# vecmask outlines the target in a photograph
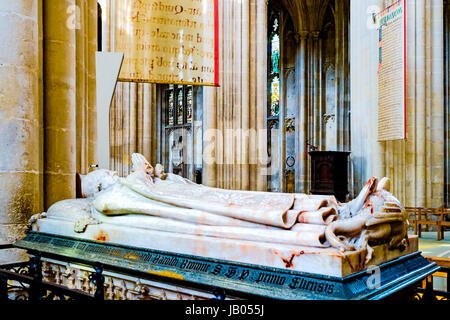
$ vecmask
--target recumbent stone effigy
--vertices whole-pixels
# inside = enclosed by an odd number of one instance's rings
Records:
[[[390,179],[371,178],[356,198],[348,203],[340,203],[332,196],[327,196],[227,190],[203,186],[173,174],[164,172],[161,165],[151,166],[141,154],[132,154],[133,172],[126,177],[122,178],[107,170],[97,170],[82,177],[82,190],[85,198],[59,201],[50,207],[47,212],[35,215],[29,221],[33,231],[77,238],[224,260],[325,275],[343,277],[407,254],[417,251],[417,238],[407,236],[407,216],[399,201],[390,193]]]

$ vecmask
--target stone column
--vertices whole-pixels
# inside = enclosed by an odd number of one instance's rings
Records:
[[[249,48],[250,52],[249,57],[250,61],[249,72],[249,127],[251,135],[250,134],[249,155],[249,177],[250,189],[254,190],[256,185],[257,167],[257,161],[256,122],[257,105],[256,100],[257,93],[256,72],[256,57],[258,46],[255,40],[256,38],[256,26],[258,22],[257,17],[257,0],[250,0],[250,7],[249,18],[250,22],[249,43]]]
[[[216,154],[218,146],[217,143],[217,117],[216,94],[216,88],[208,87],[203,87],[203,145],[204,143],[203,152],[203,170],[204,184],[211,187],[216,187],[217,183],[216,164]]]
[[[307,181],[308,165],[306,140],[308,135],[308,113],[306,85],[307,81],[306,67],[307,49],[307,40],[310,33],[306,31],[301,31],[299,35],[296,62],[296,86],[298,101],[298,113],[295,132],[296,132],[296,164],[295,168],[296,192],[307,192]]]
[[[267,88],[267,26],[265,22],[267,18],[267,4],[265,0],[251,0],[247,2],[225,1],[220,1],[219,12],[220,20],[229,22],[219,26],[220,51],[220,88],[204,88],[203,102],[205,138],[205,151],[207,155],[214,154],[215,163],[204,163],[205,174],[204,179],[208,185],[214,185],[221,188],[238,189],[266,190],[267,134],[266,130]],[[208,135],[208,130],[215,130],[213,136]]]
[[[444,139],[445,147],[445,180],[444,184],[445,188],[444,190],[445,202],[446,207],[450,206],[450,2],[447,0],[444,3],[444,33],[445,41],[444,39],[445,49],[445,57],[444,76],[445,80],[444,85],[444,91],[445,103],[444,107],[445,121],[444,123],[445,127],[445,141]]]
[[[67,9],[75,5],[75,0],[44,0],[44,30],[44,97],[45,163],[45,209],[57,201],[75,197],[76,147],[76,107],[76,99],[75,95],[76,87],[75,81],[76,77],[75,48],[75,28],[68,21]]]
[[[285,161],[286,157],[286,123],[287,101],[286,103],[287,90],[286,85],[289,73],[292,71],[291,68],[286,68],[283,62],[285,58],[283,53],[285,52],[284,43],[283,39],[286,39],[287,37],[285,33],[285,26],[284,22],[289,16],[282,11],[280,14],[280,22],[279,26],[280,42],[280,90],[280,104],[279,116],[278,143],[278,147],[276,151],[278,154],[278,160],[276,168],[279,182],[277,188],[280,192],[284,191],[286,183],[285,182],[285,171],[286,165]]]
[[[426,199],[425,196],[427,185],[423,183],[426,179],[427,160],[425,156],[426,152],[426,114],[427,110],[426,89],[427,82],[426,75],[427,70],[426,65],[427,45],[426,41],[428,37],[426,30],[427,17],[426,16],[426,0],[418,0],[415,4],[416,33],[415,54],[416,58],[415,65],[416,71],[415,80],[413,83],[416,92],[415,99],[411,100],[412,106],[416,113],[415,126],[416,131],[422,132],[422,135],[416,137],[415,159],[416,175],[415,187],[416,189],[416,199],[415,204],[419,206],[425,206]]]
[[[335,29],[336,33],[336,76],[337,96],[336,123],[337,133],[336,131],[337,150],[344,151],[350,150],[351,143],[350,140],[350,134],[351,130],[349,121],[350,119],[349,113],[350,109],[350,97],[349,88],[350,84],[349,77],[350,70],[349,61],[349,49],[348,49],[350,42],[348,32],[348,28],[350,21],[349,15],[350,7],[347,6],[346,1],[336,0],[335,3],[335,17],[336,25]],[[361,13],[363,19],[366,23],[368,16],[366,12]],[[375,2],[373,1],[364,8],[366,11],[369,5]],[[360,41],[361,39],[354,37],[355,41]],[[367,25],[360,27],[367,29]],[[366,53],[359,52],[360,56],[361,55]],[[350,66],[353,62],[350,58]],[[364,32],[362,29],[357,32]]]
[[[95,54],[98,49],[98,29],[97,25],[98,17],[98,12],[97,1],[91,1],[87,0],[87,16],[85,22],[87,25],[86,35],[87,39],[87,58],[86,56],[87,68],[86,72],[87,74],[87,112],[88,116],[87,121],[87,125],[88,129],[87,134],[87,164],[90,166],[98,163],[97,152],[97,121],[96,88],[96,73]]]
[[[86,150],[87,143],[88,129],[86,124],[88,116],[86,107],[88,103],[87,98],[87,83],[86,70],[87,66],[86,61],[87,52],[86,47],[86,30],[88,26],[83,21],[85,17],[84,13],[86,4],[86,0],[76,0],[77,10],[77,17],[78,24],[76,30],[76,128],[76,136],[77,172],[81,174],[86,174],[88,171],[88,164]]]
[[[250,5],[249,1],[242,1],[242,48],[241,52],[242,68],[241,102],[242,108],[242,121],[241,126],[243,134],[242,139],[240,164],[241,168],[241,189],[246,190],[250,190],[249,165],[249,158],[250,160],[249,151],[250,143],[248,134],[250,127],[250,106],[249,79],[250,61],[249,57],[250,49],[250,41],[249,37],[250,27]]]
[[[376,28],[371,27],[367,24],[370,17],[367,13],[367,7],[375,5],[382,9],[382,0],[351,0],[351,20],[350,30],[351,38],[350,59],[351,63],[350,67],[352,116],[351,127],[351,142],[352,150],[351,159],[354,170],[354,189],[359,191],[363,187],[365,182],[373,176],[382,176],[384,171],[381,145],[377,140],[377,114],[378,104],[377,73],[377,60],[378,32]],[[339,125],[338,130],[342,130],[342,125]],[[339,140],[337,145],[341,145],[341,140]],[[338,113],[336,120],[339,121]]]
[[[319,40],[320,31],[312,31],[313,51],[312,57],[313,61],[312,70],[313,75],[311,84],[313,89],[312,95],[313,105],[313,121],[312,125],[314,129],[313,130],[312,143],[320,150],[321,145],[321,141],[320,137],[321,133],[321,115],[320,94],[321,90],[320,85],[321,74],[319,73],[320,69],[321,60],[320,51],[320,38]]]
[[[382,9],[393,1],[362,1],[356,0],[351,2],[352,24],[351,28],[352,40],[352,65],[352,159],[354,166],[354,176],[357,190],[371,176],[388,176],[392,181],[392,191],[405,206],[441,207],[444,202],[444,150],[443,75],[444,69],[443,46],[443,0],[426,0],[406,1],[407,32],[406,81],[406,140],[389,141],[381,143],[377,143],[377,90],[373,85],[377,80],[376,64],[372,63],[376,56],[377,30],[365,27],[368,16],[363,17],[369,5],[376,4]]]
[[[257,53],[256,57],[257,71],[257,88],[258,92],[257,99],[257,113],[256,117],[257,127],[259,137],[257,142],[258,146],[258,158],[259,162],[256,183],[256,191],[265,191],[267,187],[267,177],[264,173],[267,162],[267,134],[263,133],[266,128],[267,104],[267,15],[268,9],[266,0],[258,0],[257,3],[256,19],[257,23],[256,28]]]
[[[233,15],[236,21],[233,25],[233,34],[232,38],[233,46],[233,55],[232,59],[233,63],[232,76],[232,84],[233,88],[232,95],[232,130],[233,128],[232,136],[233,140],[232,141],[232,166],[234,167],[232,171],[232,189],[241,189],[241,160],[242,150],[241,146],[242,132],[242,116],[244,111],[242,107],[241,95],[242,89],[242,81],[245,76],[242,72],[241,68],[243,59],[242,54],[242,45],[243,41],[248,41],[243,39],[242,28],[242,2],[234,2]]]
[[[40,105],[39,82],[40,67],[39,54],[39,15],[41,7],[38,0],[0,1],[0,68],[0,179],[0,244],[11,243],[23,236],[27,221],[32,214],[42,211],[42,169],[40,165],[40,154],[42,142],[40,128],[42,124]],[[0,263],[15,261],[24,258],[19,251],[1,250],[0,255]]]
[[[85,174],[90,170],[90,166],[97,163],[96,110],[95,53],[97,50],[97,5],[95,1],[80,0],[76,0],[77,11],[76,42],[76,130],[77,142],[76,140],[77,153],[76,157],[77,165],[76,169],[78,173]]]
[[[320,142],[319,144],[321,152],[326,150],[326,129],[324,119],[323,117],[326,113],[326,76],[323,69],[324,63],[324,56],[323,51],[324,43],[323,39],[319,39],[319,67],[318,74],[319,90],[318,94],[320,115],[319,124],[320,124],[319,135],[319,140]]]
[[[160,160],[157,159],[158,141],[162,141],[158,138],[157,113],[157,92],[155,84],[126,82],[118,82],[111,106],[109,125],[110,123],[110,139],[111,143],[110,152],[110,165],[111,169],[117,171],[120,176],[125,176],[130,173],[131,165],[131,153],[142,153],[153,166]]]
[[[229,137],[231,128],[230,119],[232,115],[230,100],[232,96],[232,81],[231,79],[233,67],[232,62],[232,55],[231,51],[233,46],[232,41],[233,32],[232,29],[233,23],[228,24],[224,24],[224,40],[223,45],[225,46],[223,60],[224,58],[224,64],[223,73],[224,77],[223,82],[223,106],[222,104],[223,112],[222,117],[223,125],[222,129],[223,139],[223,148],[222,152],[223,156],[222,168],[223,172],[222,178],[223,188],[231,189],[231,175],[230,170],[232,145]],[[234,22],[232,16],[234,2],[228,1],[224,3],[224,21],[228,20]]]

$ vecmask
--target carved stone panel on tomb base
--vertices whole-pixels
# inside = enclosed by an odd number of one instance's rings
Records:
[[[207,300],[215,297],[211,294],[188,289],[141,279],[120,274],[104,272],[105,282],[105,300]],[[94,271],[92,268],[71,264],[60,261],[45,259],[43,262],[43,280],[62,285],[71,289],[75,289],[83,291],[93,295],[96,289],[89,279],[89,275]]]

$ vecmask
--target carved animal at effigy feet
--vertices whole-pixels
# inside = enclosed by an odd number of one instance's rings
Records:
[[[325,231],[327,240],[332,246],[340,249],[349,251],[366,249],[368,251],[366,262],[370,261],[372,257],[373,251],[370,244],[388,243],[389,248],[403,247],[407,245],[407,217],[406,212],[402,207],[400,203],[389,191],[390,182],[388,178],[384,178],[378,183],[377,178],[372,178],[365,186],[357,198],[341,207],[339,219],[330,224]]]
[[[230,260],[287,268],[303,271],[342,275],[344,271],[334,272],[330,266],[334,263],[350,264],[348,273],[361,270],[371,263],[379,263],[417,249],[408,240],[406,214],[400,203],[390,192],[390,179],[371,178],[357,197],[348,203],[340,203],[332,196],[229,190],[204,186],[170,173],[165,173],[161,165],[152,166],[141,154],[132,154],[133,169],[131,174],[123,178],[110,171],[94,172],[82,177],[85,198],[64,200],[54,204],[46,213],[33,216],[30,222],[32,230],[95,240]],[[353,261],[360,261],[357,267]]]

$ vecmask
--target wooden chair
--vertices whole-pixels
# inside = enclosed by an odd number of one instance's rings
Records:
[[[446,227],[450,227],[450,220],[449,222],[446,218],[450,213],[450,209],[446,208],[441,208],[439,213],[440,215],[440,229],[441,239],[445,239],[445,235]]]
[[[429,226],[436,226],[437,232],[437,239],[439,242],[442,238],[441,232],[442,234],[441,222],[443,214],[441,214],[443,209],[415,207],[406,207],[405,209],[408,213],[408,220],[414,227],[414,234],[418,235],[420,239],[422,232],[422,225]],[[432,217],[438,215],[438,218],[435,220],[432,219]]]
[[[408,214],[408,222],[412,225],[414,230],[414,234],[417,235],[418,233],[418,212],[424,208],[414,207],[405,207],[405,209]]]
[[[422,287],[424,288],[426,287],[426,283],[427,281],[433,283],[433,277],[439,277],[444,278],[446,279],[447,295],[450,294],[450,258],[444,257],[439,257],[425,256],[426,259],[431,262],[435,262],[441,269],[424,279],[422,283]]]

